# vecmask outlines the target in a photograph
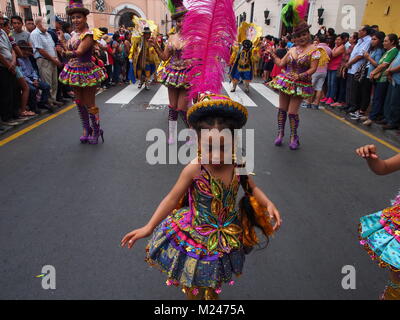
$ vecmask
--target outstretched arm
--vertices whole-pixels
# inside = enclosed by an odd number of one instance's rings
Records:
[[[377,150],[375,145],[367,145],[362,147],[361,147],[356,150],[357,155],[367,160],[368,165],[373,172],[378,175],[386,175],[394,172],[400,170],[400,153],[386,160],[381,160],[377,154]]]
[[[194,177],[199,171],[199,165],[193,164],[188,164],[183,170],[178,180],[175,185],[165,198],[161,202],[148,223],[143,227],[139,229],[134,230],[129,233],[125,235],[121,241],[121,246],[124,247],[128,242],[128,248],[130,248],[134,245],[136,241],[142,238],[149,236],[158,225],[175,209],[179,202],[182,197],[188,189],[192,182]]]

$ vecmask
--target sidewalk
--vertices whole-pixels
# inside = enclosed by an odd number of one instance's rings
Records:
[[[369,126],[362,125],[362,121],[358,120],[352,120],[349,114],[347,114],[343,111],[338,110],[338,108],[331,107],[328,105],[324,105],[325,109],[332,112],[336,115],[365,131],[370,133],[379,137],[385,138],[389,142],[400,148],[400,130],[383,130],[381,126],[377,124],[373,123]]]

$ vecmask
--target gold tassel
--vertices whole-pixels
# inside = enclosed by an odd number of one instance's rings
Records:
[[[180,199],[176,208],[174,209],[178,210],[185,206],[185,202],[187,201],[185,201],[188,194],[187,193],[183,195],[181,199]]]
[[[267,210],[264,206],[260,205],[254,196],[249,196],[250,205],[251,205],[255,213],[255,219],[257,223],[261,228],[264,235],[268,236],[273,233],[273,228],[270,222],[270,219]],[[244,209],[241,209],[241,223],[243,230],[243,237],[242,241],[244,246],[248,247],[252,247],[260,243],[255,230],[255,227],[250,225],[250,222]]]
[[[259,203],[254,196],[250,196],[250,203],[256,215],[256,222],[261,226],[262,230],[265,235],[272,235],[273,231],[273,228],[270,222],[270,219],[269,214],[266,207],[265,207],[260,204]]]

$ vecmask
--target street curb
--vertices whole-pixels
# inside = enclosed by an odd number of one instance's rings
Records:
[[[350,118],[350,115],[337,109],[338,108],[333,108],[328,105],[324,105],[326,109],[338,116],[344,119],[352,124],[357,126],[361,129],[366,131],[379,137],[384,138],[397,147],[400,148],[400,130],[383,130],[380,125],[374,123],[370,126],[365,126],[358,120],[354,120]]]

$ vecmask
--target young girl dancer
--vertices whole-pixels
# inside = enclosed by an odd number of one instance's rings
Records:
[[[189,87],[189,83],[187,78],[187,74],[189,65],[188,61],[182,57],[185,46],[181,33],[184,17],[187,11],[181,0],[169,0],[169,7],[171,11],[171,19],[176,21],[176,32],[169,37],[167,47],[165,47],[163,52],[155,39],[151,38],[148,43],[154,47],[160,59],[164,61],[169,61],[163,70],[160,81],[163,84],[168,87],[169,103],[170,101],[168,118],[169,122],[169,136],[168,143],[171,144],[175,143],[176,137],[178,113],[180,112],[183,119],[186,124],[186,114],[188,106],[187,91]]]
[[[214,92],[221,89],[224,69],[221,62],[229,62],[229,49],[235,36],[236,27],[232,0],[210,0],[210,6],[203,8],[204,1],[197,3],[188,14],[188,19],[195,20],[205,25],[194,25],[186,34],[191,48],[196,48],[195,44],[198,40],[203,46],[200,51],[192,51],[190,56],[196,61],[189,75],[192,80],[190,95],[199,94],[198,102],[190,108],[187,115],[189,124],[198,132],[198,157],[184,168],[176,184],[160,204],[150,220],[144,227],[134,230],[124,236],[121,242],[122,247],[132,248],[136,241],[153,234],[146,250],[146,259],[149,264],[157,267],[168,275],[167,285],[181,286],[189,298],[206,299],[217,299],[223,283],[235,284],[232,277],[242,273],[245,255],[251,248],[260,242],[253,227],[258,227],[266,239],[281,226],[280,215],[274,204],[255,184],[252,178],[247,175],[239,175],[236,169],[234,146],[232,137],[234,129],[240,129],[245,125],[248,115],[246,108],[228,97],[210,93],[200,95],[200,89],[204,92]],[[240,184],[245,192],[239,206],[239,210],[234,209]],[[211,33],[218,28],[221,32],[217,34]],[[196,31],[203,29],[200,36]],[[271,219],[276,221],[272,227]],[[210,80],[204,82],[204,77]],[[197,8],[200,13],[196,14]]]
[[[95,95],[97,87],[105,80],[107,76],[103,69],[92,62],[91,59],[96,40],[100,39],[102,35],[101,31],[97,29],[90,31],[87,27],[87,17],[89,10],[84,7],[81,0],[71,0],[67,9],[67,14],[71,17],[75,30],[72,34],[72,38],[66,43],[62,32],[59,34],[60,40],[64,48],[64,54],[69,60],[62,71],[59,76],[59,81],[67,85],[72,86],[75,94],[77,107],[79,112],[83,128],[83,134],[79,140],[83,143],[97,144],[100,135],[104,143],[103,131],[100,127],[99,110],[95,103]],[[89,116],[91,121],[92,125],[90,127]]]
[[[294,27],[294,33],[293,35],[296,47],[290,49],[283,59],[279,59],[275,51],[270,51],[274,61],[279,67],[286,67],[286,70],[281,74],[275,77],[272,81],[268,83],[269,86],[280,91],[279,98],[278,123],[278,135],[274,143],[277,146],[281,146],[283,141],[286,118],[289,118],[291,132],[289,146],[291,150],[295,150],[299,148],[300,143],[297,131],[299,124],[299,118],[298,111],[302,100],[313,96],[313,91],[311,77],[317,69],[320,56],[320,51],[311,42],[311,38],[309,30],[310,26],[303,20],[308,7],[308,0],[291,0],[284,8],[282,12],[282,18],[285,24],[289,27]]]
[[[390,279],[381,297],[384,300],[400,300],[400,193],[393,202],[392,206],[372,214],[362,217],[359,227],[360,237],[360,242],[370,255],[373,260],[378,260],[379,266],[390,269]],[[356,152],[359,156],[366,159],[371,170],[378,175],[385,175],[400,170],[400,154],[386,160],[381,160],[377,154],[377,148],[373,145],[367,145],[357,149]]]
[[[167,285],[182,286],[188,298],[211,299],[217,298],[223,283],[234,284],[233,275],[239,276],[242,272],[246,252],[259,243],[254,227],[260,228],[266,239],[281,225],[280,214],[273,203],[255,184],[252,178],[247,175],[238,176],[235,172],[235,163],[224,162],[225,154],[235,148],[226,139],[222,140],[223,149],[216,154],[212,141],[215,136],[213,131],[199,140],[199,157],[184,168],[176,184],[162,201],[150,220],[144,227],[131,231],[122,238],[121,246],[131,248],[137,240],[153,235],[146,249],[146,260],[151,266],[155,266],[167,274]],[[222,96],[207,96],[188,111],[188,121],[201,137],[201,129],[216,129],[218,133],[224,129],[234,130],[242,127],[247,119],[247,110],[240,104]],[[243,187],[245,194],[240,203],[240,210],[235,209],[239,185]],[[201,163],[205,153],[208,159],[219,160],[219,164]],[[275,225],[271,227],[270,218],[276,219]]]

